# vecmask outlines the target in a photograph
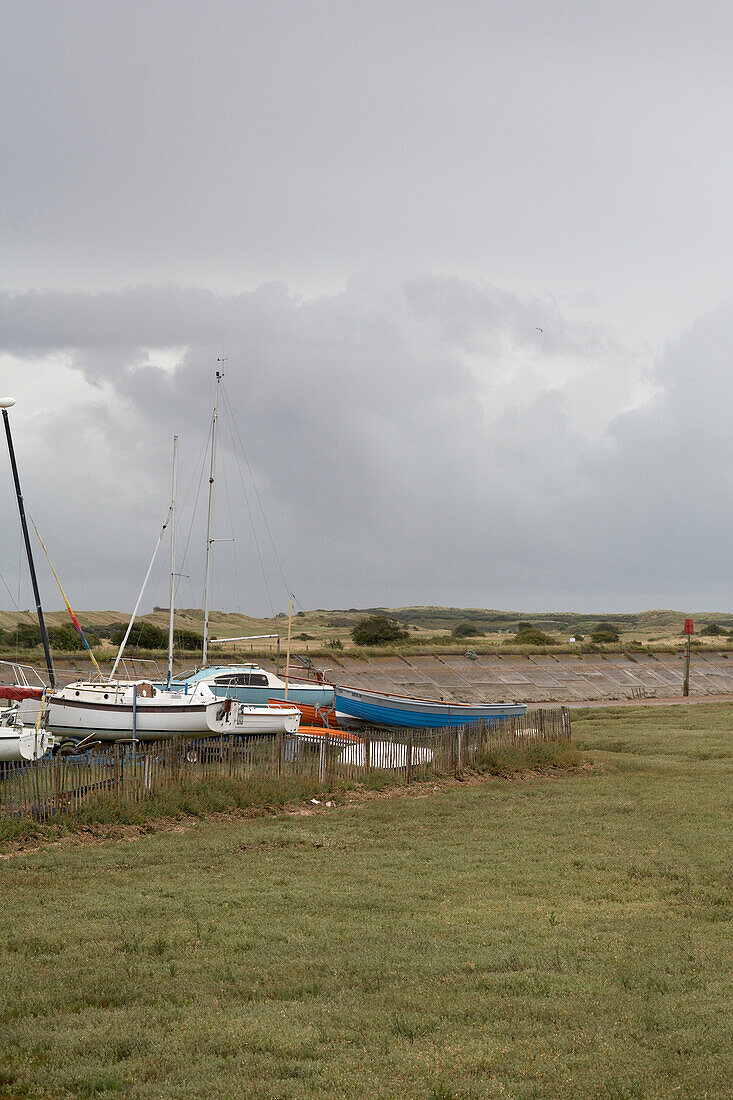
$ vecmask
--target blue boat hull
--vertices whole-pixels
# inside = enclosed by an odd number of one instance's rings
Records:
[[[367,698],[367,693],[341,694],[337,687],[335,697],[335,708],[338,713],[374,726],[412,728],[436,728],[457,727],[482,721],[492,726],[511,717],[519,717],[525,714],[527,709],[526,704],[495,704],[473,707],[463,710],[458,706],[438,703],[435,709],[430,709],[430,700],[396,699],[387,702]],[[354,694],[360,694],[361,698],[355,698]]]

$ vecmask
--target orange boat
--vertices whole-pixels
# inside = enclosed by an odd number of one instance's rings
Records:
[[[272,707],[290,707],[295,706],[300,710],[303,720],[307,722],[309,726],[314,727],[336,729],[340,729],[334,708],[328,709],[321,707],[316,708],[308,704],[286,699],[268,699],[268,705]]]
[[[297,736],[298,739],[309,741],[315,744],[319,744],[325,741],[326,736],[328,735],[330,743],[344,747],[345,746],[355,744],[363,744],[362,739],[355,734],[344,730],[328,730],[323,727],[313,726],[302,726],[302,724],[293,736]]]

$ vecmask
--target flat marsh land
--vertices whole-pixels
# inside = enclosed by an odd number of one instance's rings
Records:
[[[48,845],[0,860],[0,1098],[162,1098],[396,1098],[434,1100],[501,1098],[728,1098],[733,1094],[733,1051],[731,1046],[733,705],[576,711],[572,733],[596,767],[531,778],[493,779],[318,809],[314,813],[195,823],[128,842]]]

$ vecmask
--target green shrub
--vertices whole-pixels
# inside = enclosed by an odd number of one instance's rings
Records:
[[[709,636],[725,636],[730,633],[717,623],[713,622],[703,627],[699,632],[700,635]]]
[[[364,617],[354,626],[351,632],[353,640],[356,645],[363,646],[378,645],[403,640],[408,637],[408,633],[396,620],[380,615]]]
[[[18,646],[20,648],[32,648],[41,644],[42,640],[40,628],[36,624],[19,623],[16,628],[8,631],[7,638],[9,644]]]
[[[505,639],[503,644],[508,645],[520,645],[549,646],[557,644],[557,640],[549,635],[546,634],[537,628],[534,627],[520,630],[515,637]]]
[[[81,637],[73,627],[49,627],[48,631],[49,641],[52,649],[62,651],[72,651],[84,648],[84,643]],[[95,634],[85,632],[86,640],[90,647],[94,647],[100,645],[100,638]]]
[[[483,636],[483,632],[479,630],[476,626],[471,623],[465,622],[461,622],[456,625],[453,630],[453,636],[458,638],[465,637],[472,637]]]
[[[168,646],[169,632],[148,622],[142,621],[133,626],[128,643],[129,647],[147,650],[166,650]],[[200,648],[202,644],[202,637],[193,631],[174,629],[174,644],[176,648],[186,650],[195,650]],[[112,635],[111,640],[113,644],[119,646],[123,640],[127,627],[116,630]]]
[[[591,636],[592,643],[600,644],[619,643],[619,633],[612,628],[594,631]]]

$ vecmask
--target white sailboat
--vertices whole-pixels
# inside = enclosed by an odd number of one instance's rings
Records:
[[[297,707],[275,708],[264,706],[248,706],[218,697],[206,683],[197,684],[189,691],[171,691],[145,680],[127,680],[114,678],[133,624],[164,533],[170,524],[174,536],[175,530],[178,437],[174,436],[172,497],[170,507],[127,630],[108,680],[78,680],[47,695],[47,726],[52,732],[76,738],[94,734],[99,740],[110,741],[121,739],[157,740],[180,736],[203,737],[213,733],[247,735],[294,732],[298,728],[300,717]],[[175,558],[175,541],[173,536],[171,552],[171,589],[169,643],[169,683],[172,670]]]
[[[304,706],[313,711],[329,710],[333,706],[334,686],[322,681],[315,682],[293,676],[290,667],[290,631],[292,620],[292,595],[290,608],[288,645],[285,680],[252,662],[224,665],[209,662],[209,645],[251,640],[256,638],[231,638],[209,639],[212,560],[214,542],[213,532],[220,389],[224,374],[217,369],[215,397],[211,426],[211,436],[204,592],[204,616],[202,666],[173,680],[170,660],[166,687],[176,690],[191,690],[205,682],[218,697],[234,697],[240,704],[266,705],[269,700],[282,700]],[[277,637],[279,654],[279,636],[265,635],[260,637]],[[173,601],[171,588],[171,607]]]
[[[101,742],[121,739],[160,740],[181,736],[204,737],[213,734],[252,735],[260,734],[293,733],[298,729],[301,714],[296,707],[281,709],[242,705],[231,699],[218,699],[205,684],[198,685],[191,693],[170,692],[156,688],[150,681],[78,681],[48,696],[47,725],[54,733],[76,737],[85,737],[93,733]]]

